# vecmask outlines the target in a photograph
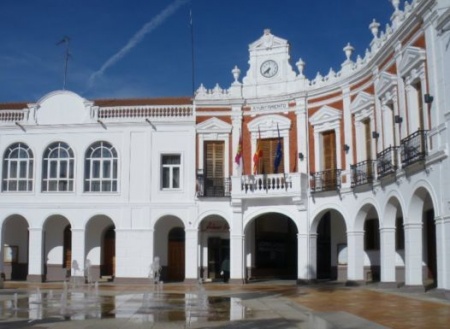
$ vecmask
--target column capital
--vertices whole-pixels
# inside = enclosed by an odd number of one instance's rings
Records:
[[[366,232],[362,231],[347,231],[347,236],[349,237],[353,236],[357,237],[360,236],[364,236],[364,233]]]
[[[394,232],[396,231],[396,227],[382,227],[379,229],[380,233],[389,232]]]
[[[405,230],[408,229],[422,229],[423,225],[422,223],[404,223],[404,226]]]

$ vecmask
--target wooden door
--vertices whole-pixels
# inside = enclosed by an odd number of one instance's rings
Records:
[[[265,174],[270,174],[275,173],[274,163],[276,155],[277,147],[279,142],[279,138],[271,138],[269,139],[265,139],[259,140],[260,146],[261,147],[263,156],[259,163],[260,167],[258,172]],[[284,173],[284,161],[282,156],[281,161],[278,168],[278,173]]]
[[[168,256],[168,264],[167,279],[170,281],[183,281],[185,277],[185,234],[183,228],[173,228],[169,233]]]
[[[67,225],[64,231],[63,244],[64,251],[63,249],[63,268],[65,268],[69,270],[71,269],[72,260],[71,253],[72,240],[71,227],[70,225]]]
[[[105,232],[103,248],[103,270],[101,274],[103,276],[115,276],[115,232],[114,228],[110,228]]]
[[[204,169],[205,167],[205,196],[224,196],[224,141],[209,141],[205,143],[205,148],[206,152]]]
[[[366,160],[371,160],[372,158],[372,147],[371,134],[370,119],[363,121],[365,137],[363,138],[365,138],[364,142],[365,144]]]
[[[323,133],[322,132],[323,148],[323,170],[325,171],[322,178],[322,182],[325,189],[330,189],[334,188],[337,184],[336,179],[336,138],[334,129]]]

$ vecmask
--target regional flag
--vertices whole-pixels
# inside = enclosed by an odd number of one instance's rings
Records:
[[[278,168],[281,162],[283,156],[282,149],[282,144],[279,129],[277,124],[278,136],[278,141],[276,149],[276,153],[274,159],[274,173],[276,173],[278,172]]]
[[[258,174],[259,164],[263,156],[263,151],[260,144],[261,136],[259,130],[259,137],[257,141],[257,145],[256,150],[253,157],[254,164],[253,169],[253,174]]]
[[[242,148],[243,144],[242,135],[242,131],[240,134],[239,141],[236,154],[235,157],[235,163],[239,166],[241,161],[242,155]]]

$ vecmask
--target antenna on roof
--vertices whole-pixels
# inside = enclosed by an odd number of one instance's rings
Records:
[[[62,40],[61,40],[55,45],[59,45],[64,43],[66,45],[65,50],[64,63],[65,61],[64,69],[63,88],[64,91],[66,88],[67,71],[68,65],[68,61],[71,55],[69,51],[70,39],[68,36],[64,36]]]

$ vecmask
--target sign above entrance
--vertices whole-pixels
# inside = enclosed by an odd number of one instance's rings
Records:
[[[208,220],[202,223],[202,231],[206,231],[223,232],[229,231],[229,227],[227,222],[223,220]]]
[[[279,103],[263,104],[255,105],[251,106],[251,110],[253,111],[262,112],[283,111],[285,111],[289,109],[289,105],[288,102],[281,102],[283,103]]]

